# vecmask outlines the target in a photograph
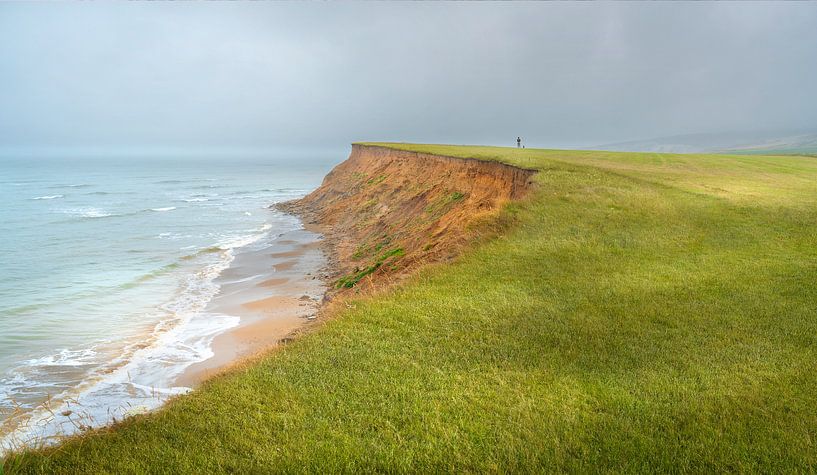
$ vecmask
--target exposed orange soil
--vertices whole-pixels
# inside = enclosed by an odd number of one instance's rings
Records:
[[[353,145],[351,155],[327,175],[320,187],[302,199],[280,205],[282,209],[301,215],[305,223],[313,225],[327,236],[327,250],[333,259],[332,277],[337,283],[371,269],[377,268],[355,284],[356,288],[369,286],[373,276],[404,275],[422,264],[450,259],[484,227],[476,224],[491,222],[504,202],[521,198],[532,185],[532,176],[535,172],[495,162],[441,156],[366,145]]]

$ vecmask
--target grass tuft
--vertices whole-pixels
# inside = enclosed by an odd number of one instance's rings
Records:
[[[360,280],[376,271],[386,263],[392,264],[395,259],[404,255],[404,250],[401,248],[395,248],[384,253],[375,260],[374,263],[361,270],[359,269],[352,274],[338,279],[335,284],[335,288],[353,288]],[[379,251],[380,249],[380,244],[374,248]]]

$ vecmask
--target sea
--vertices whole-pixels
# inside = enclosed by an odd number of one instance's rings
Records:
[[[48,424],[50,420],[69,420],[75,432],[155,408],[170,396],[191,390],[173,383],[187,367],[211,358],[213,337],[239,324],[239,316],[206,312],[207,303],[220,291],[216,279],[241,252],[250,252],[303,225],[298,218],[270,209],[271,204],[301,197],[319,185],[332,163],[332,157],[310,157],[293,160],[256,154],[251,156],[185,157],[0,157],[0,442],[0,451],[31,445],[35,436],[47,439],[73,430]]]

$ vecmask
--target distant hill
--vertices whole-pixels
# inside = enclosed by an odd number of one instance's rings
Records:
[[[748,132],[691,134],[663,137],[646,140],[623,142],[599,145],[590,149],[598,150],[674,153],[770,153],[793,154],[817,154],[817,131],[797,131],[795,132]]]

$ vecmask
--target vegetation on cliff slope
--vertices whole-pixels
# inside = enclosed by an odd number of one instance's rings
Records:
[[[319,187],[301,199],[281,204],[278,208],[300,215],[305,222],[324,231],[327,242],[331,244],[332,272],[332,287],[363,295],[381,287],[385,283],[398,281],[426,264],[445,261],[457,256],[463,248],[476,240],[489,238],[491,229],[485,224],[494,222],[505,202],[523,197],[532,184],[533,171],[494,162],[452,159],[447,157],[355,144],[348,159],[331,170]]]
[[[395,471],[506,471],[547,469],[579,471],[808,471],[817,469],[817,239],[817,159],[787,157],[643,154],[415,145],[393,145],[448,155],[499,160],[539,169],[537,191],[524,202],[506,207],[502,219],[515,223],[507,233],[468,252],[454,264],[428,268],[396,291],[355,303],[317,331],[232,374],[215,380],[157,413],[127,421],[118,427],[75,439],[58,448],[19,455],[6,461],[7,472],[83,473],[329,471],[376,469]]]

